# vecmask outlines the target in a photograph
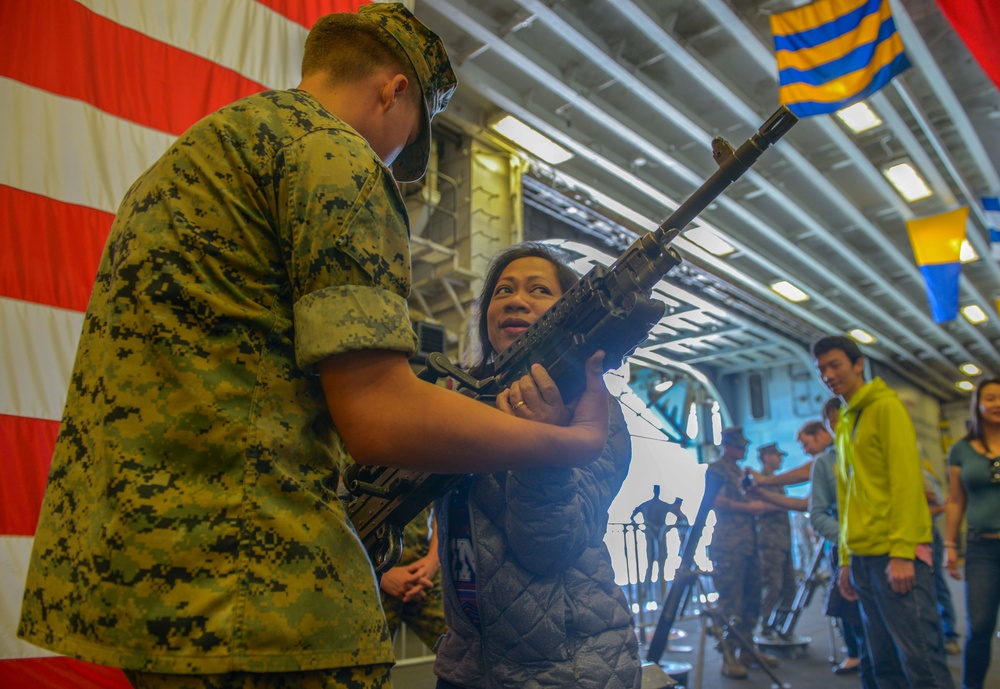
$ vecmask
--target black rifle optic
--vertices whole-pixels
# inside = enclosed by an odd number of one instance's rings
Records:
[[[430,355],[421,377],[431,381],[449,374],[487,403],[529,371],[534,363],[542,364],[556,383],[565,402],[575,400],[585,388],[584,362],[599,349],[605,351],[604,371],[614,369],[646,339],[651,328],[664,316],[665,305],[652,297],[652,288],[682,260],[670,242],[703,210],[756,162],[761,154],[784,135],[798,120],[784,105],[736,150],[722,138],[714,138],[711,148],[719,169],[654,231],[636,239],[610,267],[595,266],[551,306],[549,310],[514,341],[494,362],[494,375],[478,381],[453,365],[442,353]],[[355,465],[345,471],[345,486],[355,497],[348,505],[349,514],[378,571],[383,572],[398,561],[402,528],[431,502],[455,484],[455,475]]]

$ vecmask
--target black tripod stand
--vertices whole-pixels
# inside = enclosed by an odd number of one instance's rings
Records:
[[[798,587],[796,593],[791,610],[782,618],[773,612],[768,622],[771,626],[776,629],[784,639],[792,636],[796,625],[803,611],[810,603],[814,592],[816,588],[826,583],[826,579],[822,576],[821,572],[825,554],[825,543],[821,539],[816,546],[805,577]]]
[[[673,624],[683,611],[684,603],[688,600],[694,586],[702,605],[701,612],[704,631],[713,635],[724,649],[726,639],[734,638],[751,654],[773,681],[772,688],[787,689],[790,685],[781,682],[755,648],[753,640],[730,625],[729,621],[716,605],[709,602],[701,578],[708,575],[694,565],[694,556],[709,512],[712,508],[716,497],[724,484],[724,479],[713,472],[706,472],[706,489],[696,517],[685,538],[681,559],[661,610],[661,615],[648,648],[646,661],[658,664],[665,650]],[[700,654],[699,685],[703,669],[703,648]]]

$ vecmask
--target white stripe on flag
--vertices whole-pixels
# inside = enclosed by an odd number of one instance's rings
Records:
[[[23,536],[0,536],[0,581],[4,582],[0,589],[0,631],[0,659],[15,659],[52,656],[57,655],[16,638],[16,634],[24,588],[33,541],[33,537]]]
[[[0,375],[5,383],[0,388],[0,414],[58,421],[61,417],[84,317],[81,313],[33,303],[0,297]]]
[[[301,58],[307,29],[253,0],[158,0],[79,0],[90,10],[111,20],[155,39],[217,63],[270,88],[283,89],[296,87],[301,78]]]
[[[982,200],[984,210],[989,226],[989,235],[991,251],[991,255],[993,259],[1000,261],[1000,197],[983,197]]]
[[[121,200],[131,185],[175,140],[176,136],[151,129],[108,114],[78,100],[58,96],[7,78],[0,77],[0,141],[0,184],[75,204],[115,213]]]

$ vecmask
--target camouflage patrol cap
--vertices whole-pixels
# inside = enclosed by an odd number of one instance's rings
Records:
[[[431,119],[446,108],[457,85],[457,81],[442,40],[422,23],[401,3],[378,2],[360,7],[358,14],[374,20],[396,40],[408,57],[418,78],[424,107],[421,131],[416,141],[403,149],[393,164],[393,173],[397,180],[406,182],[420,179],[425,172],[429,158],[431,139]]]
[[[749,445],[749,441],[745,436],[741,426],[733,426],[725,428],[721,431],[721,444],[735,447],[744,448]]]
[[[781,450],[776,442],[772,442],[760,446],[757,451],[758,457],[762,457],[767,454],[776,454],[783,457],[788,455],[788,453]]]

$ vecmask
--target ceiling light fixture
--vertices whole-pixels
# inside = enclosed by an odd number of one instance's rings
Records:
[[[595,202],[625,218],[650,231],[657,229],[658,223],[635,211],[592,186],[560,171],[559,178],[567,185],[573,189],[582,192]]]
[[[971,323],[975,325],[982,323],[988,320],[988,316],[984,310],[977,305],[969,305],[961,309],[963,316]]]
[[[960,252],[959,259],[962,264],[978,261],[980,257],[968,240],[964,239],[960,247]]]
[[[977,365],[973,363],[966,363],[960,366],[960,370],[967,375],[972,376],[977,376],[982,374],[982,369]]]
[[[861,329],[854,329],[848,332],[848,336],[852,339],[862,344],[871,344],[875,342],[876,338],[867,332]]]
[[[856,134],[866,131],[882,124],[882,121],[866,102],[862,101],[836,112],[837,117]]]
[[[916,169],[908,162],[899,162],[883,169],[883,174],[906,201],[911,202],[931,196],[932,191]]]
[[[690,241],[714,255],[721,257],[735,252],[735,248],[721,237],[718,233],[704,226],[696,226],[684,232],[683,236]]]
[[[955,387],[965,392],[970,392],[975,389],[975,385],[970,381],[966,380],[963,380],[956,383]]]
[[[777,293],[792,302],[801,302],[809,299],[809,295],[793,284],[787,281],[778,281],[770,285],[770,288]]]
[[[653,389],[657,392],[665,392],[670,389],[673,385],[675,381],[667,379],[660,382],[655,385]]]
[[[511,115],[505,115],[490,123],[489,127],[516,144],[532,155],[552,165],[558,165],[574,157],[573,153]]]

